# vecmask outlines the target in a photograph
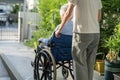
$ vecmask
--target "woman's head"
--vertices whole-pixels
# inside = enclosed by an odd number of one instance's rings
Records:
[[[68,7],[68,4],[65,4],[61,6],[60,11],[60,16],[63,16],[65,13]]]
[[[61,20],[67,10],[67,8],[68,8],[69,4],[65,4],[61,6],[61,8],[60,8],[60,16],[61,16]],[[71,15],[72,15],[72,14]],[[71,16],[72,17],[72,16]],[[71,18],[70,19],[71,19]]]

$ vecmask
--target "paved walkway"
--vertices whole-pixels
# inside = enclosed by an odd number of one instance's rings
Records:
[[[10,78],[3,64],[1,60],[1,57],[0,60],[0,80],[10,80]]]
[[[13,75],[17,76],[18,79],[16,80],[34,80],[33,77],[33,69],[31,65],[31,61],[35,60],[34,59],[35,54],[33,49],[23,45],[23,43],[20,43],[15,41],[11,42],[11,41],[8,42],[4,41],[0,41],[0,53],[2,57],[2,59],[3,57],[8,65],[9,63],[8,67],[10,67],[11,72],[12,70]],[[60,70],[57,70],[57,80],[64,80],[63,78]],[[95,73],[94,76],[94,80],[102,80],[102,78],[98,75]],[[68,80],[72,80],[69,76]]]

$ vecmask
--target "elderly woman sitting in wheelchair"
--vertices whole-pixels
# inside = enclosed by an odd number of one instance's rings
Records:
[[[73,28],[72,15],[71,17],[67,22],[65,25],[65,26],[62,30],[61,34],[59,38],[56,38],[54,32],[49,39],[47,38],[41,38],[37,41],[39,41],[39,44],[36,50],[35,51],[36,55],[34,61],[34,79],[37,80],[56,80],[56,73],[57,75],[56,69],[60,68],[61,66],[62,68],[62,74],[65,79],[68,77],[69,71],[73,79],[72,61],[71,51],[72,41],[72,34]],[[65,12],[66,12],[68,5],[69,4],[65,4],[61,7],[60,12],[61,18],[62,20],[62,16],[63,18]],[[59,25],[58,25],[55,30],[56,31],[59,27]],[[42,44],[44,45],[39,45]]]

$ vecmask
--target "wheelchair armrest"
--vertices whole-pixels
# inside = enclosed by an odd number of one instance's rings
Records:
[[[38,41],[39,44],[42,43],[45,45],[49,45],[48,44],[49,39],[47,38],[40,38]]]

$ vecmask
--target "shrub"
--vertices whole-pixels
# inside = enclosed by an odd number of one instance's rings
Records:
[[[100,28],[101,32],[100,30],[101,35],[100,42],[98,50],[98,52],[103,52],[107,54],[108,50],[109,49],[102,46],[105,44],[105,39],[106,41],[109,37],[110,36],[112,35],[116,26],[120,21],[120,7],[119,6],[120,0],[102,0],[103,7],[102,10],[102,20],[100,24]]]
[[[107,59],[111,62],[115,62],[118,61],[118,56],[120,49],[119,44],[120,46],[120,23],[119,23],[114,30],[113,36],[112,34],[106,41],[105,39],[105,45],[104,43],[105,47],[106,47],[110,50],[109,51],[107,55]]]

